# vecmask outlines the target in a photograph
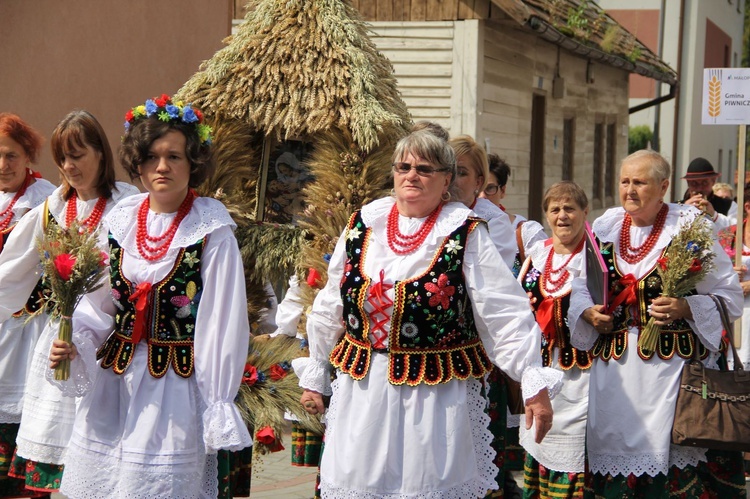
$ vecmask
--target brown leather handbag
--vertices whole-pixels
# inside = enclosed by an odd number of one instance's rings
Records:
[[[716,303],[721,316],[723,326],[729,337],[729,347],[733,352],[734,370],[726,371],[705,368],[699,359],[696,346],[693,358],[685,362],[682,372],[672,431],[672,440],[673,444],[723,450],[750,451],[750,372],[744,370],[733,343],[732,330],[724,302],[719,296],[711,295]]]

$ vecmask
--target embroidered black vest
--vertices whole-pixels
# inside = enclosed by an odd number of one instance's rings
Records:
[[[447,382],[453,378],[465,380],[472,376],[479,379],[493,368],[475,328],[471,304],[466,289],[462,268],[467,237],[482,220],[471,218],[446,237],[424,273],[414,278],[394,283],[395,296],[388,339],[389,382],[393,384],[415,386],[421,383],[432,385]],[[353,214],[348,224],[346,249],[347,257],[345,271],[341,285],[345,333],[330,355],[330,360],[333,365],[357,380],[363,379],[369,370],[372,348],[369,338],[370,321],[364,306],[372,279],[364,273],[363,265],[372,229],[365,227],[359,211]]]
[[[636,305],[620,305],[613,312],[614,318],[613,333],[599,336],[592,350],[593,355],[607,361],[611,358],[617,360],[621,358],[628,346],[627,328],[637,326],[640,333],[644,329],[650,317],[647,306],[654,299],[661,295],[662,283],[655,264],[654,267],[636,283]],[[706,349],[695,336],[686,320],[680,319],[662,327],[656,352],[660,359],[669,360],[676,354],[685,359],[691,358],[697,344],[701,358],[705,358],[708,353]],[[623,290],[618,281],[623,276],[617,265],[612,242],[604,244],[600,244],[600,249],[609,271],[610,297],[614,298]],[[651,359],[655,353],[646,354],[638,346],[638,355],[645,360]],[[660,258],[664,256],[666,248],[661,253]]]
[[[201,260],[206,238],[180,250],[173,267],[166,277],[153,285],[149,294],[146,315],[146,340],[148,351],[149,374],[157,378],[163,377],[171,365],[174,371],[183,378],[192,376],[194,364],[194,349],[193,344],[196,313],[202,291]],[[124,252],[110,233],[109,237],[110,253],[110,276],[113,300],[117,308],[114,331],[97,352],[97,360],[101,359],[101,367],[107,369],[111,367],[116,374],[120,375],[128,368],[139,345],[133,342],[132,335],[135,322],[135,302],[127,301],[136,288],[122,273],[122,263]]]
[[[563,295],[553,298],[553,312],[555,332],[548,339],[543,333],[541,350],[544,367],[550,367],[552,363],[552,354],[554,349],[559,349],[558,362],[561,369],[568,370],[574,367],[584,370],[590,368],[593,362],[593,357],[590,352],[577,349],[572,346],[570,340],[570,332],[567,322],[567,313],[570,302],[570,290]],[[542,301],[549,296],[541,283],[542,273],[531,264],[529,258],[527,265],[521,269],[521,283],[523,288],[530,296],[535,314]]]
[[[32,315],[36,313],[41,309],[45,307],[50,291],[44,282],[44,276],[41,276],[31,293],[24,307],[12,315],[15,318]],[[50,224],[57,224],[56,220],[50,213],[46,203],[45,204],[43,226],[45,234]],[[3,241],[5,243],[12,230],[16,224],[14,224],[2,233]]]

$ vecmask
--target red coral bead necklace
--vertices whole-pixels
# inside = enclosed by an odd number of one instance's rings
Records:
[[[399,228],[399,213],[396,204],[393,205],[389,214],[387,224],[387,238],[390,249],[395,253],[399,255],[405,255],[413,252],[420,247],[434,226],[444,204],[440,203],[430,214],[421,225],[419,229],[413,234],[403,234]]]
[[[89,231],[93,231],[99,224],[106,208],[107,199],[100,195],[90,215],[79,224],[83,227],[86,227]],[[68,228],[77,218],[77,192],[74,190],[67,202],[65,222]]]
[[[575,255],[582,251],[585,241],[584,236],[579,243],[567,258],[557,269],[553,268],[553,258],[555,253],[554,248],[551,247],[546,259],[542,279],[544,283],[544,289],[549,293],[555,293],[564,286],[567,281],[569,276],[568,265]]]
[[[142,202],[138,210],[136,240],[138,251],[143,258],[149,261],[157,261],[165,256],[180,224],[190,211],[196,196],[194,191],[190,189],[187,195],[181,204],[175,217],[165,232],[159,236],[150,236],[148,233],[147,220],[150,204],[150,198],[148,197]]]
[[[668,205],[664,203],[657,215],[653,226],[649,235],[644,243],[639,247],[635,247],[631,246],[630,237],[630,230],[632,223],[631,215],[626,212],[620,233],[620,255],[628,264],[635,264],[641,261],[653,248],[660,235],[665,224],[668,211]]]
[[[0,214],[0,232],[5,231],[10,225],[10,223],[13,218],[13,208],[18,200],[25,194],[26,190],[30,183],[32,176],[28,171],[21,188],[16,193],[9,204]]]

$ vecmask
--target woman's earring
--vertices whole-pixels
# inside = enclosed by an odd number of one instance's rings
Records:
[[[446,202],[450,201],[451,197],[451,196],[450,192],[446,191],[441,196],[442,201]]]
[[[475,189],[474,191],[474,195],[477,196],[478,196],[479,192],[479,190]]]
[[[390,191],[390,196],[395,197],[395,189],[392,188]]]

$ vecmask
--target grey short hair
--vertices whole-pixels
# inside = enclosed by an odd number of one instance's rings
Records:
[[[425,159],[434,165],[438,168],[447,168],[451,176],[451,179],[448,191],[454,199],[457,199],[455,188],[455,180],[457,176],[456,157],[453,148],[444,140],[425,129],[422,129],[411,133],[403,138],[397,143],[392,159],[392,163],[402,161],[405,156],[410,153],[415,156]]]
[[[655,151],[644,149],[633,153],[624,158],[620,163],[619,173],[621,174],[622,167],[625,163],[636,162],[647,162],[654,178],[658,181],[662,181],[666,179],[671,179],[671,167],[669,163],[662,155]]]

